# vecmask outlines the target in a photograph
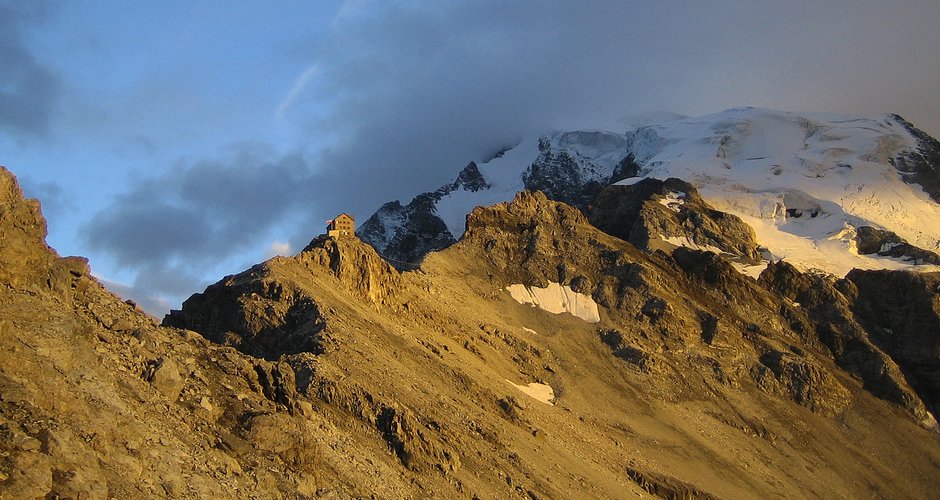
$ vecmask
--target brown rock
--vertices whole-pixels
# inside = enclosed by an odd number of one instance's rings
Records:
[[[290,416],[282,414],[261,414],[250,417],[246,434],[247,439],[260,449],[277,453],[284,453],[297,445],[296,438],[298,428],[296,423]]]
[[[177,400],[184,385],[184,381],[180,375],[177,365],[172,359],[164,357],[154,361],[149,366],[150,372],[147,378],[148,380],[158,392],[171,401]]]
[[[11,466],[10,474],[6,481],[0,482],[0,497],[13,499],[42,498],[52,491],[53,482],[51,460],[49,456],[41,453],[31,452],[15,452],[10,459]]]
[[[25,289],[35,287],[41,283],[46,288],[45,279],[55,256],[45,243],[46,229],[45,221],[40,213],[39,202],[33,199],[25,199],[16,179],[8,170],[0,166],[0,243],[0,283],[7,283],[16,289]]]

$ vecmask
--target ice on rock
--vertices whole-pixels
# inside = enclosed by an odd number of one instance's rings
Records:
[[[598,306],[590,296],[575,292],[570,287],[554,282],[550,282],[547,287],[531,287],[521,284],[514,284],[506,287],[513,299],[522,304],[529,304],[554,314],[569,313],[589,323],[596,323],[600,321]]]

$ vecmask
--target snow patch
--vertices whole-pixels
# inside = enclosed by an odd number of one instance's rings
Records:
[[[758,264],[749,264],[738,262],[731,262],[732,266],[740,273],[755,279],[757,279],[761,273],[766,268],[769,263],[767,262],[762,262]]]
[[[555,282],[550,282],[546,288],[536,287],[531,287],[521,284],[514,284],[505,288],[519,304],[529,304],[554,314],[569,313],[589,323],[596,323],[600,321],[598,306],[590,296],[574,292],[570,287],[561,285]]]
[[[666,195],[658,200],[660,204],[677,213],[681,212],[681,207],[685,202],[688,193],[677,191],[676,192],[670,191],[665,194]]]
[[[512,200],[517,192],[524,190],[522,174],[539,154],[538,140],[526,140],[503,154],[479,165],[478,168],[481,174],[490,187],[475,192],[458,189],[443,196],[435,205],[436,214],[443,220],[449,231],[455,239],[461,238],[466,228],[466,217],[475,207],[491,205]]]
[[[553,390],[550,385],[532,382],[527,385],[518,385],[507,379],[506,382],[531,397],[543,403],[550,405],[554,405],[554,399],[555,399]]]
[[[710,245],[701,245],[696,243],[686,236],[679,236],[667,237],[659,236],[659,239],[678,247],[679,246],[699,250],[712,252],[720,255],[724,253],[720,248]]]
[[[641,177],[632,177],[623,179],[612,184],[612,185],[616,185],[627,186],[634,185],[646,179],[651,179],[664,180],[666,179],[660,179],[657,177],[648,175]]]

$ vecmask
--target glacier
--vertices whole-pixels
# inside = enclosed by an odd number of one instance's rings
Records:
[[[828,113],[801,113],[744,107],[698,117],[677,117],[624,132],[598,131],[566,131],[528,138],[494,158],[473,166],[485,180],[485,187],[472,189],[459,185],[438,192],[427,216],[439,219],[446,230],[443,240],[459,239],[464,232],[466,216],[474,207],[508,201],[521,189],[541,189],[552,198],[584,208],[595,191],[610,183],[630,184],[647,177],[662,179],[676,177],[692,184],[712,207],[737,216],[752,227],[770,260],[784,259],[802,269],[813,269],[841,276],[853,268],[938,270],[937,265],[916,265],[910,260],[859,253],[856,243],[857,229],[864,226],[891,231],[913,245],[936,253],[940,247],[940,204],[918,182],[925,174],[905,171],[912,158],[930,159],[921,151],[925,135],[894,114],[869,118]],[[396,221],[393,214],[381,222],[386,236],[400,230],[405,221]],[[927,164],[927,175],[937,176],[936,165]],[[682,203],[678,192],[670,203]],[[750,266],[748,274],[753,275],[760,270]]]

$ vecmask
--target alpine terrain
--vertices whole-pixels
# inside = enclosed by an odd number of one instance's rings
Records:
[[[419,195],[406,206],[394,201],[381,207],[359,230],[360,237],[394,262],[418,262],[425,253],[445,247],[462,236],[465,216],[475,207],[509,200],[523,189],[543,191],[549,198],[572,205],[590,215],[596,196],[609,184],[630,185],[645,179],[680,179],[692,185],[710,207],[738,217],[755,231],[764,263],[746,270],[755,277],[769,260],[784,259],[802,269],[816,269],[841,276],[853,268],[909,269],[912,265],[937,265],[940,243],[940,143],[894,114],[873,119],[829,114],[801,114],[742,107],[703,117],[678,119],[642,127],[624,133],[589,131],[555,133],[523,141],[482,164],[471,163],[461,171],[456,181],[436,191]],[[650,236],[664,245],[708,248],[708,240],[665,229]],[[672,189],[655,197],[681,214],[686,192]]]
[[[940,325],[940,144],[896,115],[872,119],[743,108],[698,118],[683,118],[622,132],[574,131],[533,138],[460,170],[454,182],[410,201],[385,203],[352,237],[316,235],[298,255],[272,258],[197,292],[159,323],[99,285],[84,258],[59,256],[45,244],[45,225],[36,200],[25,200],[11,172],[0,172],[0,497],[21,498],[860,498],[933,498],[940,489]]]

